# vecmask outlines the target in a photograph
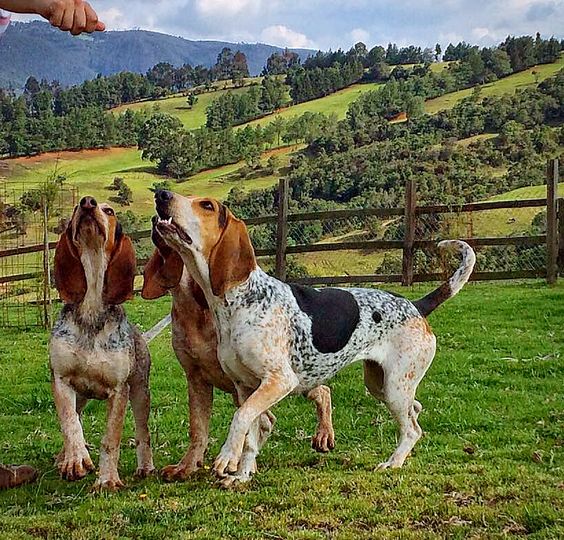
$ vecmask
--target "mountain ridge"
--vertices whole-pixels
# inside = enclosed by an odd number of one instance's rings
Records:
[[[123,71],[143,73],[159,62],[168,62],[176,66],[186,63],[196,66],[200,64],[210,68],[215,63],[217,56],[224,46],[245,53],[251,74],[259,74],[271,53],[284,51],[279,47],[266,44],[232,43],[220,41],[200,41],[144,30],[111,31],[76,37],[63,33],[40,21],[34,21],[27,23],[14,22],[0,39],[0,57],[5,57],[0,74],[0,87],[20,90],[31,75],[38,79],[57,80],[64,86],[77,84],[100,75],[108,75]],[[292,49],[303,59],[315,51],[303,49]]]

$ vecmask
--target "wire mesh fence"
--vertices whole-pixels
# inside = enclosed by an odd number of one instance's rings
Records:
[[[53,256],[53,248],[59,235],[65,228],[69,212],[77,202],[78,193],[75,187],[48,185],[44,184],[26,191],[7,187],[3,184],[0,189],[0,327],[26,327],[38,325],[48,325],[52,317],[52,300],[54,293],[52,289],[50,276]]]
[[[441,255],[436,247],[439,240],[457,238],[467,240],[477,252],[477,262],[473,278],[478,279],[506,279],[528,277],[550,277],[550,260],[554,261],[553,277],[557,259],[564,263],[564,199],[557,200],[557,167],[545,199],[468,203],[457,207],[416,205],[414,185],[408,190],[404,208],[362,208],[310,213],[286,214],[282,204],[278,214],[246,220],[250,235],[261,266],[267,271],[287,280],[322,285],[388,282],[401,282],[408,285],[416,281],[443,280],[458,264],[457,258]],[[49,323],[51,298],[56,296],[50,277],[54,247],[78,198],[78,190],[61,185],[49,195],[48,211],[44,212],[45,200],[36,194],[24,200],[22,194],[3,187],[0,191],[0,326],[21,326]],[[134,240],[140,271],[154,249],[150,239],[150,231],[135,231],[146,223],[135,219],[135,227],[126,230]],[[284,183],[280,182],[280,201],[284,194]],[[141,279],[137,278],[136,287],[140,289]],[[561,209],[559,214],[555,210],[558,203]]]

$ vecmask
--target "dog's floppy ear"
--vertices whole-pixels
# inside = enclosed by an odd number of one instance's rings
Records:
[[[244,222],[234,217],[228,209],[226,225],[218,242],[212,250],[209,261],[209,272],[212,291],[215,296],[223,297],[229,289],[245,281],[256,266],[254,251]]]
[[[134,281],[136,270],[136,259],[135,252],[131,239],[126,235],[120,234],[110,258],[106,271],[104,281],[103,299],[105,304],[114,305],[120,304],[133,297]]]
[[[177,286],[182,276],[184,264],[179,254],[171,249],[165,257],[158,248],[154,252],[144,269],[144,277],[142,293],[142,297],[147,300],[157,299],[163,296],[171,289]]]
[[[56,248],[54,260],[54,271],[55,285],[63,302],[71,304],[81,303],[87,291],[87,284],[84,269],[78,252],[72,241],[72,228],[69,223],[66,230],[61,234]]]

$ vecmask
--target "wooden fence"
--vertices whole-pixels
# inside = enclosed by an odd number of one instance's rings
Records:
[[[336,251],[363,250],[402,250],[402,273],[308,277],[294,280],[305,284],[326,285],[396,282],[408,286],[414,283],[441,280],[444,276],[440,273],[414,273],[414,254],[417,249],[433,249],[438,241],[433,239],[416,237],[416,219],[422,216],[484,211],[489,210],[533,208],[546,208],[546,234],[539,235],[461,238],[474,247],[509,246],[546,246],[546,261],[542,268],[505,271],[476,271],[471,280],[498,280],[532,278],[545,278],[551,284],[556,282],[559,274],[564,276],[564,198],[558,198],[558,181],[559,177],[558,160],[551,160],[547,167],[547,198],[468,203],[457,206],[440,205],[417,206],[416,182],[412,179],[406,184],[405,207],[352,209],[292,214],[288,212],[289,188],[287,179],[280,179],[279,190],[279,214],[247,219],[246,223],[249,227],[264,225],[276,226],[276,245],[270,248],[256,250],[257,257],[275,257],[275,274],[280,279],[285,280],[287,257],[291,255]],[[388,240],[378,239],[361,241],[288,245],[288,228],[291,223],[339,220],[350,218],[369,218],[403,218],[404,228],[403,240]],[[45,251],[45,243],[0,251],[0,258]],[[0,276],[0,284],[12,283],[42,276],[41,272]],[[133,240],[149,239],[152,231],[142,231],[131,234]],[[49,242],[49,250],[56,248],[56,242]],[[139,260],[139,267],[143,266],[146,260]]]

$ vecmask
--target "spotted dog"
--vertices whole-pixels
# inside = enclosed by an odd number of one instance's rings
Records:
[[[128,322],[121,304],[132,297],[135,272],[135,252],[130,239],[123,233],[112,208],[106,204],[99,204],[91,197],[84,197],[74,211],[71,221],[59,240],[54,260],[55,282],[64,306],[53,328],[49,347],[53,394],[65,444],[57,459],[58,468],[63,478],[76,481],[95,468],[87,450],[80,418],[83,409],[89,399],[107,400],[107,430],[102,441],[100,457],[100,473],[94,488],[113,490],[123,486],[118,473],[118,463],[122,431],[128,400],[131,404],[135,419],[138,469],[136,475],[145,477],[154,471],[148,426],[150,400],[149,385],[150,355],[144,340],[137,328]]]
[[[233,395],[234,403],[239,403],[235,385],[222,369],[217,356],[217,337],[212,314],[202,290],[185,268],[183,261],[179,254],[167,245],[157,229],[153,220],[152,240],[156,248],[144,271],[142,297],[149,300],[161,297],[170,291],[172,296],[172,342],[175,353],[186,374],[188,392],[190,444],[184,456],[179,463],[166,466],[162,471],[163,478],[168,481],[185,480],[193,473],[202,467],[208,444],[209,426],[212,410],[214,387]],[[312,440],[312,447],[320,452],[327,452],[334,448],[334,434],[331,417],[331,393],[327,386],[319,386],[308,392],[308,398],[315,402],[318,415],[318,429]],[[261,417],[261,441],[267,437],[275,420],[273,414],[265,413]]]
[[[422,407],[415,397],[417,387],[434,358],[437,341],[425,319],[434,309],[457,293],[469,279],[475,263],[475,253],[465,242],[448,240],[439,244],[439,249],[454,248],[462,255],[461,265],[448,281],[424,298],[414,303],[383,291],[367,289],[329,289],[317,290],[283,283],[258,268],[246,226],[214,199],[186,197],[160,190],[157,195],[158,230],[166,242],[177,251],[202,290],[213,313],[217,331],[219,362],[233,381],[244,403],[235,413],[227,439],[214,463],[214,473],[228,482],[248,480],[239,467],[243,448],[258,454],[258,417],[290,393],[304,393],[330,379],[341,369],[355,361],[363,360],[365,384],[374,397],[385,402],[399,426],[399,444],[388,460],[380,464],[380,469],[401,467],[422,433],[417,420]]]

